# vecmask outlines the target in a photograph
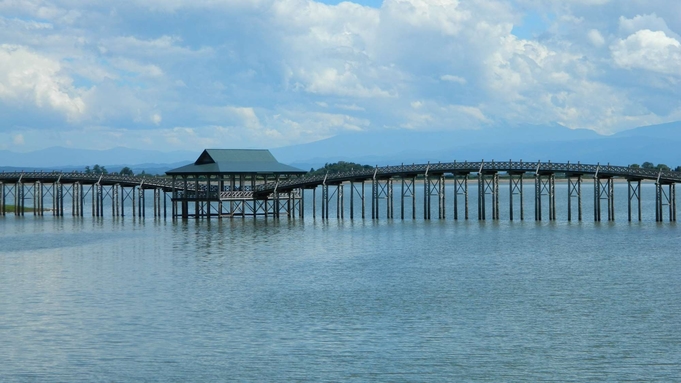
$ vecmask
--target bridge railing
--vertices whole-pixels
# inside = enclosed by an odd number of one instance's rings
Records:
[[[322,175],[306,176],[257,185],[253,191],[259,195],[273,192],[277,187],[282,193],[294,188],[316,186],[325,183],[329,184],[357,180],[366,180],[375,177],[381,178],[410,175],[439,174],[476,173],[481,171],[504,172],[519,172],[534,173],[538,172],[576,174],[586,174],[655,180],[666,182],[681,183],[681,172],[665,171],[654,169],[635,168],[606,164],[556,163],[548,162],[498,161],[456,162],[452,162],[386,166]],[[102,175],[77,172],[58,172],[0,172],[0,181],[16,182],[20,179],[29,180],[41,180],[45,182],[67,182],[84,181],[88,183],[97,183],[100,179],[107,184],[119,183],[129,186],[141,185],[145,188],[158,187],[168,191],[174,188],[179,191],[184,189],[183,181],[177,181],[173,184],[172,179],[152,177],[128,176],[113,174]],[[195,186],[188,183],[187,190],[193,190]]]
[[[324,175],[306,176],[291,179],[278,183],[272,182],[256,187],[255,192],[259,194],[271,191],[276,187],[281,189],[320,185],[325,182],[329,184],[354,180],[391,177],[409,175],[440,174],[475,173],[482,171],[503,172],[548,173],[583,174],[590,174],[596,176],[635,178],[654,180],[660,180],[664,182],[681,182],[681,172],[669,171],[661,171],[657,169],[631,168],[633,167],[611,165],[571,163],[533,162],[513,161],[499,162],[493,161],[487,162],[483,161],[473,162],[458,162],[418,164],[378,167],[374,169],[345,172]]]

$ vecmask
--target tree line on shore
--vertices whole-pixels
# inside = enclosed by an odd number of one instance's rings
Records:
[[[359,170],[369,170],[375,168],[370,165],[362,165],[357,163],[341,161],[331,164],[327,163],[322,167],[316,170],[312,167],[308,173],[308,175],[321,175],[329,173],[338,173],[354,171]]]
[[[359,170],[369,170],[374,168],[374,166],[361,164],[352,162],[341,161],[334,163],[327,163],[322,167],[318,169],[311,168],[307,175],[318,175],[347,172]],[[132,169],[127,166],[123,167],[119,172],[110,172],[103,166],[96,164],[91,167],[86,165],[82,173],[88,174],[101,175],[116,174],[126,176],[133,176],[135,175]],[[636,169],[653,169],[657,170],[681,172],[681,166],[671,169],[667,164],[656,164],[647,161],[640,164],[630,164],[629,167]],[[137,176],[152,176],[154,175],[147,174],[144,170]]]
[[[340,161],[336,163],[327,163],[322,167],[318,169],[311,168],[307,175],[322,175],[328,173],[338,173],[356,170],[367,170],[375,168],[370,165],[363,165],[351,162]],[[635,163],[628,166],[631,168],[653,169],[657,170],[681,172],[681,166],[678,166],[672,170],[668,165],[662,163],[655,165],[654,163],[646,161],[641,164],[637,164]]]
[[[633,164],[629,165],[630,168],[634,168],[638,169],[639,168],[653,170],[651,169],[666,171],[672,171],[672,170],[668,165],[664,164],[661,163],[656,165],[651,162],[646,161],[639,165],[640,164]],[[681,172],[681,166],[677,166],[673,171],[677,172]]]
[[[115,172],[111,173],[104,167],[106,166],[101,166],[97,164],[91,167],[85,166],[83,173],[88,174],[103,175],[114,174],[125,176],[133,176],[135,175],[133,171],[130,167],[126,166],[122,168],[119,172]],[[137,176],[150,176],[144,170]]]

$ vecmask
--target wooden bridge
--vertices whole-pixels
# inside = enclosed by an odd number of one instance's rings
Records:
[[[137,177],[75,173],[0,173],[0,211],[5,215],[8,197],[13,202],[15,215],[24,215],[30,207],[34,215],[41,216],[46,212],[63,217],[65,205],[69,207],[73,216],[82,216],[87,202],[93,216],[102,216],[109,205],[113,216],[125,216],[127,202],[132,216],[145,217],[146,197],[152,197],[154,217],[167,217],[167,203],[170,198],[172,217],[220,217],[273,216],[304,217],[305,190],[312,191],[312,216],[317,217],[317,190],[321,188],[321,218],[329,219],[330,203],[335,203],[337,218],[344,218],[347,210],[351,219],[366,217],[366,190],[370,192],[371,218],[395,218],[395,183],[398,182],[399,218],[416,218],[417,188],[422,188],[423,219],[431,219],[431,205],[437,205],[437,218],[444,219],[450,210],[454,219],[469,219],[469,183],[477,181],[477,220],[500,220],[500,176],[508,180],[509,219],[525,219],[525,201],[523,184],[530,176],[534,183],[534,220],[556,220],[556,177],[565,177],[567,185],[567,220],[582,220],[583,182],[586,176],[593,180],[594,221],[615,220],[614,195],[614,178],[627,181],[628,220],[642,220],[641,181],[649,181],[655,184],[655,217],[657,221],[676,221],[676,203],[675,184],[681,182],[681,172],[596,164],[509,161],[503,162],[458,162],[390,166],[319,176],[293,176],[283,177],[253,176],[247,184],[208,175],[188,183],[187,178]],[[349,209],[344,208],[346,186],[350,193]],[[451,210],[446,207],[447,192],[453,200]],[[447,179],[453,184],[453,191],[445,188]],[[195,207],[190,213],[190,201]]]

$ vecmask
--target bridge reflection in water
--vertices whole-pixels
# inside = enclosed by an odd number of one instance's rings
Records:
[[[75,173],[0,173],[0,211],[5,217],[8,205],[13,205],[13,214],[20,216],[27,214],[63,216],[70,210],[71,216],[83,216],[87,209],[95,218],[106,215],[146,217],[147,198],[151,198],[153,209],[149,209],[155,218],[211,218],[261,216],[299,218],[305,216],[305,190],[312,190],[312,216],[328,219],[334,203],[336,218],[345,218],[346,211],[350,218],[395,219],[395,204],[399,205],[397,219],[417,218],[417,203],[423,203],[423,219],[431,219],[432,210],[437,206],[437,218],[442,219],[451,211],[455,220],[471,218],[469,199],[476,198],[478,220],[500,220],[500,177],[507,179],[508,187],[508,216],[509,220],[526,219],[526,182],[533,179],[535,193],[530,193],[534,206],[534,220],[556,220],[556,177],[564,177],[567,184],[567,206],[567,221],[582,220],[584,216],[582,204],[585,179],[593,182],[593,217],[595,221],[615,219],[614,179],[627,181],[628,221],[642,219],[641,181],[650,181],[655,183],[655,221],[676,221],[676,183],[681,182],[681,173],[620,166],[541,162],[466,162],[458,162],[392,166],[319,176],[304,176],[270,180],[266,177],[252,177],[249,185],[233,180],[207,178],[190,182],[185,179],[154,177],[132,177]],[[476,196],[469,195],[469,184],[477,182]],[[349,193],[349,208],[345,208],[346,188]],[[422,201],[417,201],[417,190],[422,190]],[[446,203],[451,197],[452,203],[448,208]],[[321,198],[317,198],[317,190],[321,190]],[[445,188],[447,180],[453,187]]]

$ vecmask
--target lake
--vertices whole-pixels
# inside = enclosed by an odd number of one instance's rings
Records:
[[[566,222],[560,196],[557,222],[533,222],[532,199],[526,198],[526,221],[494,221],[453,221],[450,214],[446,220],[331,220],[312,219],[309,206],[304,219],[165,220],[122,218],[22,217],[0,217],[0,380],[7,382],[149,381],[153,382],[219,381],[492,382],[678,381],[681,374],[681,236],[676,223],[654,223],[652,202],[646,197],[644,222],[626,222],[626,185],[618,193],[617,221],[595,223],[587,203],[584,222]]]

